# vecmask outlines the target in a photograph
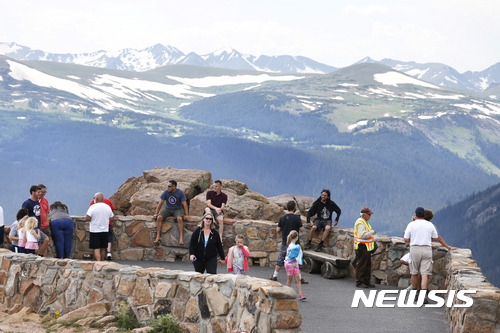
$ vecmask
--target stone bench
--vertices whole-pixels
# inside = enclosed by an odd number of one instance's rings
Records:
[[[304,256],[303,265],[303,271],[310,273],[319,273],[325,278],[332,279],[339,278],[343,278],[348,275],[348,267],[350,263],[350,260],[331,255],[321,252],[316,252],[307,250],[303,252]]]

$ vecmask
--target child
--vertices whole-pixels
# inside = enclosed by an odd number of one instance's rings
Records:
[[[38,225],[38,221],[35,217],[31,217],[26,220],[24,228],[25,237],[26,241],[25,249],[25,253],[28,253],[35,254],[38,249],[38,240],[40,237],[40,231],[37,227]]]
[[[248,247],[244,246],[244,235],[238,234],[235,238],[236,245],[230,248],[228,252],[228,256],[226,258],[228,272],[232,272],[235,274],[245,274],[249,267],[247,259],[249,256],[249,251]]]
[[[26,240],[25,229],[24,229],[27,219],[28,221],[29,216],[24,216],[19,222],[17,228],[18,238],[18,249],[19,253],[25,253],[25,248]]]
[[[302,259],[303,255],[302,250],[299,244],[295,244],[298,240],[298,234],[296,230],[292,230],[289,234],[287,238],[287,254],[285,258],[285,267],[288,277],[287,282],[287,286],[291,288],[292,278],[294,276],[299,294],[298,298],[301,300],[305,300],[306,298],[302,293],[299,267],[302,263]]]

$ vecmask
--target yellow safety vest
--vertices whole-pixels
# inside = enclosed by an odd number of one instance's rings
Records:
[[[357,226],[362,223],[365,227],[367,232],[371,232],[371,227],[369,223],[362,218],[360,218],[355,222],[354,231],[354,240],[355,250],[357,250],[360,243],[365,244],[368,251],[372,251],[374,248],[374,235],[367,239],[364,239],[360,238],[359,233],[358,235]]]

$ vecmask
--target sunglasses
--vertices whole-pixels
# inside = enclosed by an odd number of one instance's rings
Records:
[[[206,218],[208,217],[204,218],[206,220],[213,221],[213,219],[211,218]]]

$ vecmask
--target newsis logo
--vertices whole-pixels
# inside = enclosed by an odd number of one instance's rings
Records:
[[[405,288],[404,290],[370,290],[367,296],[363,290],[356,290],[351,305],[352,308],[358,308],[361,301],[365,307],[389,308],[397,306],[403,308],[410,308],[425,307],[436,308],[445,306],[449,308],[453,307],[460,308],[470,308],[473,304],[473,299],[466,294],[475,294],[476,290],[447,290],[433,290],[428,292],[427,296],[429,301],[436,302],[432,303],[424,304],[425,297],[427,291],[424,290],[420,292],[418,298],[416,297],[417,291],[413,290],[409,291],[408,298],[406,297],[408,292]]]

